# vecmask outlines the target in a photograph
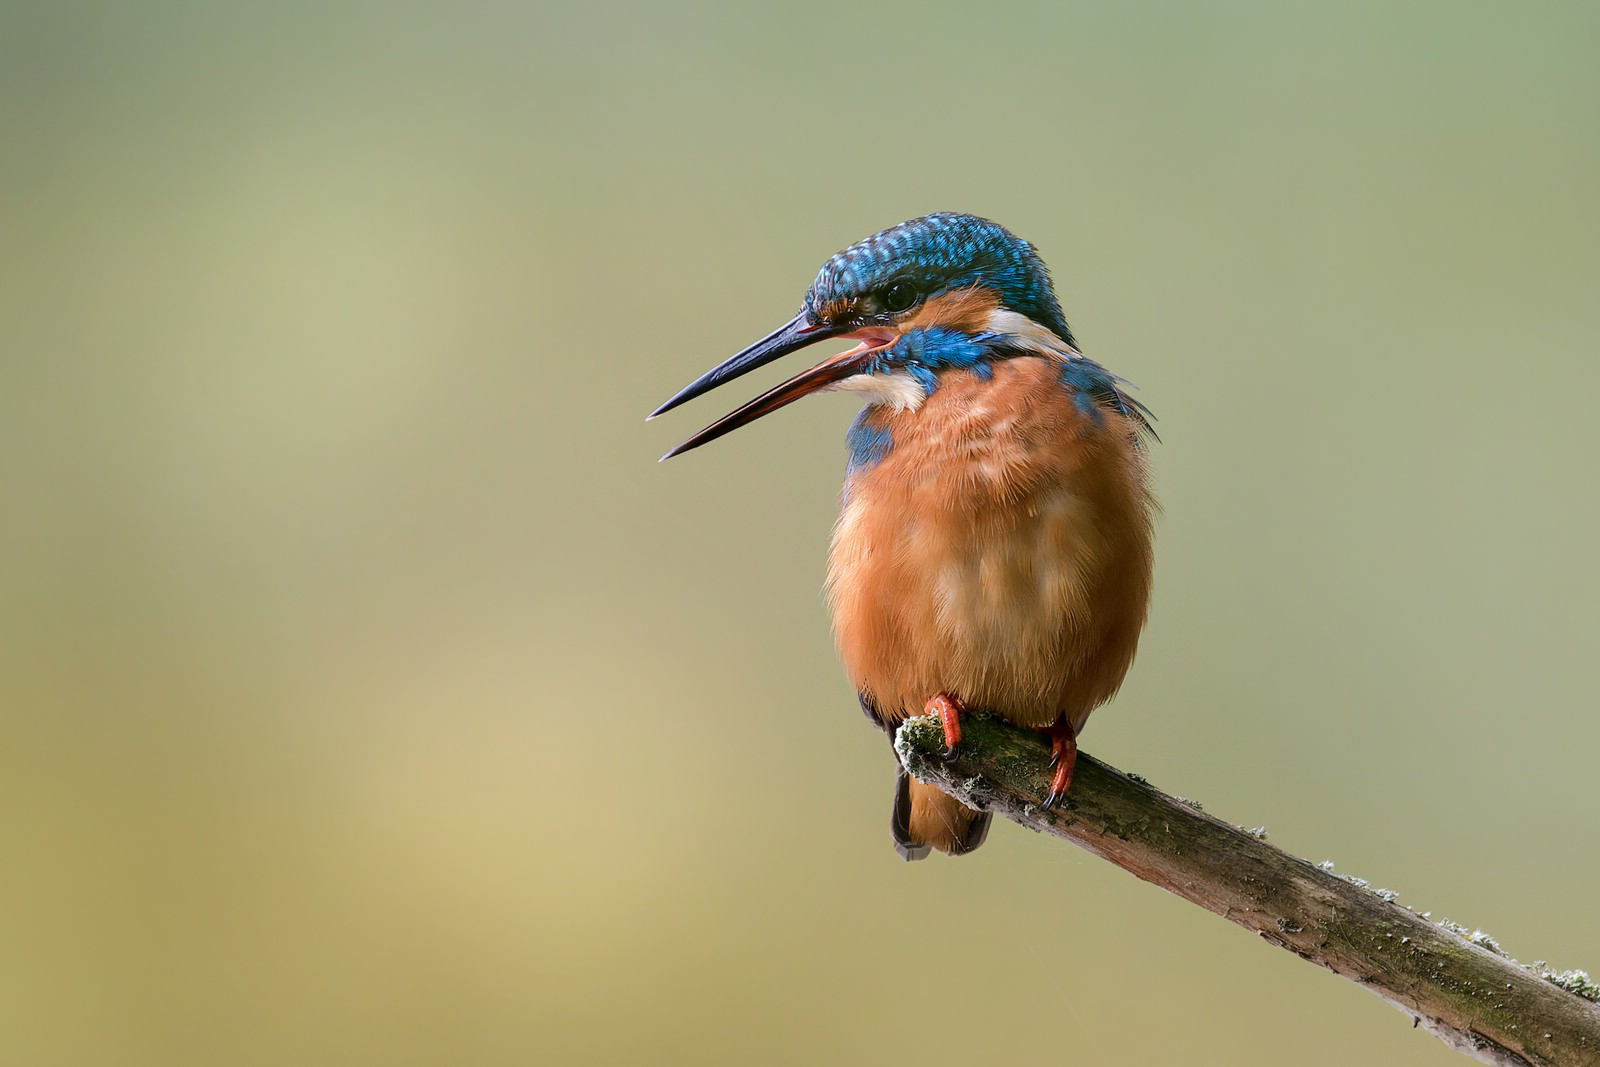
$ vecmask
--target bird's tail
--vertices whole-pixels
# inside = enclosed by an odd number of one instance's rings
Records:
[[[891,831],[896,851],[907,861],[925,858],[931,848],[953,855],[960,855],[973,851],[984,842],[991,820],[991,813],[972,809],[932,785],[917,781],[902,767],[898,771],[895,799],[891,820]]]

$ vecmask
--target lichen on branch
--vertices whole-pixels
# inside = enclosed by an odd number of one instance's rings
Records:
[[[894,746],[908,771],[969,803],[1070,842],[1381,995],[1452,1047],[1488,1063],[1518,1067],[1595,1067],[1600,1064],[1600,990],[1583,971],[1556,972],[1541,962],[1526,967],[1509,958],[1491,937],[1399,905],[1395,892],[1285,853],[1267,842],[1264,829],[1246,830],[1207,815],[1195,801],[1167,795],[1137,775],[1125,774],[1081,753],[1066,806],[1046,811],[1038,807],[1049,786],[1048,747],[1041,735],[981,714],[963,718],[963,742],[956,760],[945,761],[943,729],[935,718],[911,718],[900,726]]]

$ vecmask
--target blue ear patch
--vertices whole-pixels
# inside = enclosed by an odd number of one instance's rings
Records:
[[[975,337],[960,331],[937,327],[925,327],[907,331],[884,356],[890,363],[925,367],[934,371],[969,368],[989,357],[990,353],[982,337]]]
[[[937,327],[923,327],[908,331],[896,342],[877,356],[868,368],[867,373],[889,373],[903,369],[930,395],[938,388],[938,372],[955,369],[970,370],[984,378],[993,376],[989,361],[995,355],[987,346],[988,335],[971,336],[960,331]]]

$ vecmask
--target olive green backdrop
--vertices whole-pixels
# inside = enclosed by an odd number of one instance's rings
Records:
[[[1594,5],[1181,3],[996,5],[72,4],[9,2],[0,22],[0,1060],[25,1065],[532,1064],[1456,1064],[1454,1056],[1377,999],[1067,846],[1002,824],[970,860],[901,864],[887,840],[892,757],[858,712],[833,655],[819,589],[852,401],[816,398],[669,465],[655,456],[782,373],[774,367],[647,427],[643,414],[692,377],[789,317],[823,258],[873,230],[937,208],[994,216],[1041,247],[1086,350],[1135,383],[1158,417],[1159,591],[1127,688],[1093,719],[1084,748],[1303,854],[1401,891],[1401,900],[1494,933],[1514,956],[1600,970],[1597,809],[1600,458],[1600,18]]]

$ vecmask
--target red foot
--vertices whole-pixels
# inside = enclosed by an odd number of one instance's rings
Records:
[[[1052,740],[1052,753],[1049,765],[1054,771],[1050,789],[1041,806],[1047,810],[1062,804],[1070,788],[1077,757],[1075,733],[1064,717],[1045,731]]]
[[[929,699],[925,707],[925,714],[938,715],[941,721],[946,745],[943,755],[946,760],[955,759],[962,739],[959,715],[966,709],[959,699],[946,693],[940,693]]]

